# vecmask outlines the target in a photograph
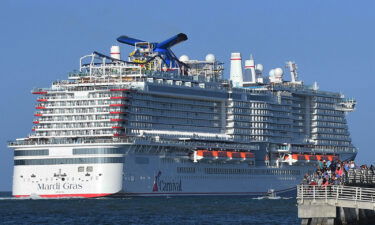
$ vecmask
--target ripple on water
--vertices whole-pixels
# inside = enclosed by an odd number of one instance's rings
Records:
[[[0,197],[0,206],[1,204],[0,217],[3,224],[45,224],[49,223],[60,224],[289,224],[300,224],[297,215],[296,199],[290,199],[270,200],[264,199],[261,200],[248,197],[173,197],[169,198],[157,197],[146,198],[138,197],[112,199],[110,198],[86,199],[24,199],[8,197]]]

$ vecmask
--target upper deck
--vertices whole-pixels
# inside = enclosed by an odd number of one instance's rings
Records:
[[[51,88],[38,88],[31,91],[38,96],[33,131],[27,138],[10,143],[12,147],[61,144],[136,143],[136,141],[149,140],[154,144],[173,143],[187,144],[192,147],[206,145],[215,147],[224,146],[233,149],[247,148],[251,150],[253,146],[264,146],[270,151],[280,153],[311,151],[322,153],[357,152],[351,143],[344,113],[354,110],[355,100],[347,99],[340,93],[321,91],[316,85],[308,86],[298,79],[295,64],[289,62],[292,77],[291,81],[285,81],[279,68],[274,69],[274,73],[267,77],[262,74],[262,67],[251,62],[245,63],[245,73],[249,71],[254,79],[249,81],[244,74],[244,80],[239,82],[233,79],[232,73],[240,60],[235,58],[236,63],[231,65],[231,80],[223,79],[224,66],[212,54],[208,54],[204,60],[192,60],[184,55],[178,59],[170,50],[172,40],[183,39],[182,35],[178,35],[166,44],[134,41],[129,44],[135,47],[126,60],[122,60],[118,46],[112,46],[110,56],[97,52],[81,57],[79,70],[68,74],[68,80],[53,82]],[[130,42],[127,37],[121,41]],[[289,146],[286,152],[284,146]]]

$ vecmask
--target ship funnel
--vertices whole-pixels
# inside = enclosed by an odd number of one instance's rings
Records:
[[[245,60],[245,64],[243,78],[243,82],[250,83],[252,83],[251,76],[250,64],[250,60]]]
[[[250,60],[246,60],[245,63],[245,69],[250,71],[251,81],[251,83],[255,83],[257,82],[255,68],[255,64],[252,54],[250,57]]]
[[[120,51],[120,47],[118,46],[111,46],[110,52],[110,56],[115,59],[120,60],[121,58]]]
[[[230,79],[233,83],[233,86],[236,87],[242,87],[243,85],[243,80],[242,67],[242,63],[241,54],[239,53],[231,53],[231,60],[230,75]]]

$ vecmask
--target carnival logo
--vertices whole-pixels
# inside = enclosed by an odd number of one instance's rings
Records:
[[[177,192],[182,191],[182,185],[181,178],[179,181],[171,180],[164,180],[160,178],[162,174],[160,170],[155,177],[154,180],[152,192]]]

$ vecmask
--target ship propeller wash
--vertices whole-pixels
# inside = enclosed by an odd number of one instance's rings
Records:
[[[112,46],[109,54],[94,52],[81,58],[79,70],[69,73],[67,80],[53,82],[50,88],[38,88],[31,91],[37,96],[32,131],[26,138],[20,138],[8,143],[14,151],[13,195],[17,197],[33,196],[50,197],[86,197],[136,195],[146,196],[175,195],[264,195],[271,188],[277,193],[292,191],[305,173],[314,168],[319,160],[347,160],[356,158],[357,150],[352,144],[345,116],[349,112],[353,111],[356,104],[355,100],[346,98],[340,93],[321,91],[316,85],[307,86],[299,78],[296,62],[288,61],[286,67],[292,76],[289,82],[285,78],[283,68],[270,69],[269,75],[264,75],[263,65],[257,64],[252,56],[242,64],[242,56],[238,51],[231,54],[230,80],[224,78],[224,66],[213,54],[208,54],[204,60],[191,59],[186,55],[177,58],[170,48],[188,39],[186,35],[181,33],[161,42],[150,42],[122,36],[117,39],[120,43],[132,46],[133,50],[125,57],[121,57],[121,46]]]

